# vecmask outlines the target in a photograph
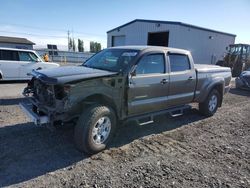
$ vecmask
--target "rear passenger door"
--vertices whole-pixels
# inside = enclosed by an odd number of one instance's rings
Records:
[[[3,78],[6,79],[14,79],[18,78],[19,70],[19,65],[20,67],[19,61],[18,52],[13,50],[0,50],[0,70],[1,70],[3,74]]]
[[[145,55],[141,58],[136,66],[135,70],[131,74],[129,79],[128,100],[128,115],[135,115],[142,114],[150,112],[157,111],[164,109],[167,105],[168,88],[168,84],[169,77],[165,59],[165,53],[152,53]]]
[[[170,72],[170,78],[168,106],[172,107],[192,102],[194,95],[196,83],[196,73],[192,63],[190,63],[189,56],[188,54],[168,53],[168,57]]]

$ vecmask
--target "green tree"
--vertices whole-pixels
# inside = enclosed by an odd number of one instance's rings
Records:
[[[101,49],[101,44],[97,42],[91,41],[90,44],[90,52],[92,53],[96,53],[100,51]]]
[[[72,38],[73,44],[73,51],[75,52],[76,51],[76,47],[74,38]]]
[[[84,44],[83,40],[78,39],[78,51],[80,52],[84,52]]]
[[[69,52],[73,47],[73,42],[71,38],[69,38],[68,48]]]

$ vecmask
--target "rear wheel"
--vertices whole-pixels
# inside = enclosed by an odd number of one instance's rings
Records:
[[[200,103],[199,104],[199,110],[202,114],[206,116],[210,116],[214,115],[214,114],[217,110],[219,105],[220,99],[221,101],[219,92],[215,89],[213,89],[208,96],[204,102]]]
[[[79,150],[87,153],[92,154],[99,152],[107,147],[107,146],[110,142],[114,134],[116,127],[116,116],[112,108],[108,107],[97,104],[91,106],[82,113],[75,128],[75,141],[76,145]]]

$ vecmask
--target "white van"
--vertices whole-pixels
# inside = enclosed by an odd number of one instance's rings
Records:
[[[44,62],[36,52],[32,50],[28,50],[11,48],[1,48],[0,46],[0,80],[28,80],[32,77],[26,74],[30,73],[33,70],[35,70],[53,68],[59,67],[59,64],[55,63],[48,62]]]

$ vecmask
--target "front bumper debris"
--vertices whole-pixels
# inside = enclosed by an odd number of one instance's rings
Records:
[[[33,112],[32,108],[33,104],[31,103],[28,104],[24,103],[20,103],[19,105],[26,115],[30,118],[33,123],[34,121],[34,124],[40,126],[44,124],[48,124],[49,122],[49,117],[45,115],[39,116],[41,115],[39,115],[34,112]]]
[[[229,92],[232,86],[230,85],[226,86],[225,85],[224,94],[225,94]]]

